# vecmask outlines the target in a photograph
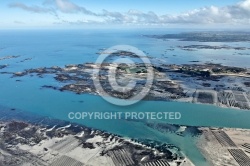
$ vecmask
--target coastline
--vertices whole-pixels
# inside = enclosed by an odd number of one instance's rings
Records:
[[[76,77],[71,77],[71,76],[80,72],[81,74],[81,67],[75,66],[75,63],[82,62],[82,54],[78,60],[77,56],[77,62],[67,57],[70,54],[61,50],[63,55],[65,52],[66,61],[62,60],[61,62],[53,61],[50,63],[36,63],[37,59],[44,60],[43,58],[39,59],[40,54],[31,50],[31,53],[38,57],[28,58],[22,55],[21,58],[26,58],[23,60],[19,59],[7,61],[8,65],[0,65],[1,71],[13,71],[11,72],[1,72],[2,80],[2,89],[1,102],[5,102],[14,109],[9,112],[15,112],[14,108],[20,108],[32,112],[40,112],[45,115],[56,117],[56,118],[65,120],[68,110],[78,111],[83,108],[90,109],[97,111],[103,111],[103,108],[107,109],[116,110],[118,107],[111,107],[99,100],[103,94],[92,93],[94,91],[83,86],[86,80],[82,80]],[[250,94],[244,93],[249,91],[249,84],[248,77],[241,77],[237,78],[236,76],[246,76],[239,73],[235,74],[211,74],[212,78],[200,77],[200,73],[196,71],[196,65],[185,66],[180,64],[176,69],[178,70],[184,67],[191,67],[191,75],[184,73],[190,70],[189,69],[183,73],[174,72],[170,71],[167,76],[171,79],[161,79],[162,73],[157,71],[157,85],[150,95],[152,95],[144,100],[151,101],[157,104],[146,104],[146,106],[141,108],[133,109],[134,111],[138,109],[140,111],[145,110],[156,109],[160,111],[168,109],[179,110],[181,109],[191,113],[189,114],[183,114],[187,116],[183,118],[183,124],[201,124],[206,124],[203,126],[223,126],[224,125],[228,127],[233,126],[249,128],[249,124],[247,119],[240,117],[240,122],[232,122],[236,120],[230,118],[240,115],[243,111],[243,115],[249,115],[244,113],[250,109],[242,109],[229,104],[232,98],[226,98],[227,94],[231,94],[235,97],[243,96],[244,100],[248,101],[249,105],[250,98],[246,96]],[[46,127],[47,132],[51,132],[57,130],[67,131],[67,129],[72,127],[72,123],[61,123],[61,121],[55,122]],[[182,103],[174,104],[164,104],[156,102],[159,100],[177,102],[184,102],[198,104],[197,110],[192,106],[189,107]],[[84,97],[84,94],[91,94],[98,95],[98,97],[94,97],[89,100]],[[35,100],[26,96],[21,96],[21,102],[19,94],[32,95],[32,93],[36,94]],[[87,132],[80,131],[75,135],[70,135],[72,136],[83,137]],[[68,140],[74,143],[75,139],[71,137],[64,137],[58,141]],[[193,63],[200,62],[196,56],[192,57],[194,61],[188,61]],[[224,104],[220,104],[220,101],[213,100],[219,96],[219,94]],[[198,111],[202,112],[204,108],[208,110],[204,111],[204,116],[199,113],[199,116],[195,116]],[[6,60],[19,57],[11,56],[7,56],[2,60]],[[104,107],[101,108],[93,102],[88,102],[92,99]],[[32,151],[32,148],[26,146],[22,146],[23,149]],[[177,55],[173,55],[174,58],[185,57],[177,53]],[[95,142],[99,142],[101,138],[97,138],[91,141],[91,143]],[[222,110],[225,114],[221,113],[217,114],[214,110]],[[168,59],[173,53],[164,53]],[[189,95],[184,98],[180,97],[183,93]],[[112,130],[114,131],[104,132],[110,134],[118,129],[116,128]],[[48,104],[45,109],[41,101]],[[14,63],[20,63],[25,61],[25,63],[19,66]],[[143,74],[138,74],[139,78],[144,78]],[[42,52],[41,55],[50,55],[46,52]],[[218,108],[231,108],[227,110],[216,109]],[[31,104],[26,102],[31,100],[35,103]],[[32,105],[36,105],[40,107],[34,109]],[[53,68],[60,73],[53,73]],[[40,124],[39,118],[36,119],[36,123]],[[95,54],[93,52],[89,53],[87,50],[85,54]],[[204,96],[208,96],[208,100],[204,100]],[[198,120],[204,118],[205,123]],[[180,145],[186,143],[179,140]],[[109,131],[106,125],[104,131]],[[117,136],[117,137],[130,141],[123,137]],[[223,76],[224,78],[219,81],[216,80],[219,79]],[[80,159],[76,159],[82,162],[87,162]],[[50,144],[51,142],[48,143],[44,142],[41,144]],[[92,76],[87,74],[86,73],[85,77]],[[213,113],[207,114],[206,112],[210,111]],[[99,49],[104,46],[98,45]],[[237,102],[241,102],[242,101],[233,99]],[[70,66],[67,64],[69,63],[74,64]],[[23,77],[21,77],[23,74],[28,74]],[[193,77],[192,74],[193,74],[199,77]],[[24,54],[21,50],[19,54]],[[55,61],[59,58],[55,56]],[[202,68],[207,67],[202,64]],[[75,80],[80,82],[70,82]],[[167,91],[162,91],[165,87]],[[183,107],[178,107],[178,105],[183,105]],[[216,114],[215,116],[209,116],[212,114]],[[5,119],[4,115],[0,119]],[[149,132],[148,137],[150,137],[151,132]],[[52,78],[51,80],[47,79],[48,77]],[[239,88],[243,86],[243,94],[242,89]],[[216,93],[222,90],[222,93]],[[90,107],[89,105],[94,105],[94,107]],[[19,116],[14,115],[16,119]],[[182,121],[176,123],[182,124]],[[236,108],[235,112],[231,111]],[[158,65],[155,67],[163,67]],[[51,66],[53,67],[43,67],[45,66]],[[126,73],[122,73],[127,77]],[[9,78],[12,74],[13,78]],[[64,90],[64,94],[60,92]],[[25,122],[29,118],[25,118]],[[230,121],[231,119],[232,121],[227,123],[226,121]],[[84,125],[84,121],[80,123]],[[132,141],[134,145],[137,143]],[[88,146],[91,144],[86,144],[84,145]],[[209,152],[204,156],[208,156]],[[48,51],[53,53],[53,50]],[[91,69],[85,71],[90,71],[91,74]],[[228,114],[225,111],[231,112]],[[169,136],[165,135],[166,139]],[[229,64],[225,69],[230,66]],[[90,60],[86,58],[88,62]],[[28,61],[32,59],[32,62]],[[58,66],[52,66],[57,64]],[[45,99],[49,97],[51,99]],[[206,107],[210,105],[212,107]],[[97,126],[92,128],[98,128]],[[134,129],[128,127],[128,129]],[[213,160],[210,157],[209,160]],[[29,69],[25,68],[28,66]],[[51,103],[52,101],[56,104]],[[232,115],[231,117],[227,115]],[[221,118],[221,123],[219,118]],[[185,130],[183,129],[179,131]],[[151,54],[154,55],[158,54]],[[21,71],[23,72],[16,72]]]
[[[197,142],[197,146],[200,150],[203,155],[211,165],[218,166],[225,164],[229,165],[236,166],[243,164],[247,165],[250,161],[250,154],[248,148],[244,146],[247,145],[250,140],[249,137],[250,133],[250,129],[228,128],[215,128],[201,127],[200,130],[202,131],[202,135],[200,135]],[[242,160],[239,160],[239,158],[243,157]]]
[[[189,65],[185,64],[181,65],[151,65],[154,70],[154,74],[153,83],[147,95],[141,99],[151,101],[155,101],[159,100],[164,101],[173,101],[215,105],[219,107],[250,110],[250,93],[248,84],[250,81],[248,73],[249,69],[225,66],[210,63],[197,65],[198,64]],[[118,67],[118,71],[119,77],[115,79],[119,82],[124,80],[121,77],[128,79],[133,76],[134,81],[139,81],[138,85],[127,93],[123,93],[118,91],[112,90],[113,86],[109,79],[110,75],[105,71],[113,68],[114,64],[110,63],[101,64],[87,63],[82,64],[70,64],[63,67],[56,66],[48,67],[44,67],[33,69],[27,69],[21,72],[7,73],[12,75],[11,78],[14,79],[26,76],[32,76],[35,74],[41,79],[46,79],[45,76],[52,76],[53,78],[58,84],[57,86],[45,84],[40,87],[42,89],[48,89],[63,92],[68,91],[79,95],[84,94],[90,94],[107,97],[113,97],[122,100],[128,100],[142,90],[142,87],[146,85],[147,79],[145,71],[145,65],[139,63],[125,67]],[[102,75],[98,75],[101,73],[94,73],[97,69],[105,73]],[[98,85],[95,85],[95,80],[99,80]],[[244,74],[246,77],[242,78],[240,74]],[[135,67],[138,71],[137,72],[133,71]],[[102,90],[98,87],[101,87],[105,90]],[[236,76],[237,73],[240,76]]]
[[[190,160],[185,157],[184,158],[169,151],[165,145],[150,144],[135,140],[133,140],[103,131],[97,129],[89,128],[85,126],[74,123],[65,122],[65,121],[40,117],[33,117],[33,121],[29,119],[32,115],[20,117],[23,113],[18,113],[18,117],[5,115],[5,118],[0,120],[0,128],[1,142],[5,142],[1,146],[0,151],[3,155],[0,161],[5,165],[19,164],[25,166],[36,162],[36,165],[54,165],[59,164],[61,160],[68,159],[63,162],[74,162],[80,165],[88,164],[93,166],[98,165],[117,165],[118,159],[126,165],[144,165],[148,163],[165,163],[174,166],[178,163],[186,163],[182,166],[193,166]],[[20,157],[14,157],[14,150],[16,155]]]

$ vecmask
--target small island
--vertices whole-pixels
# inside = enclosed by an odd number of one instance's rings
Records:
[[[12,74],[13,78],[36,74],[38,77],[42,78],[46,75],[53,75],[55,80],[62,84],[61,86],[45,85],[40,88],[47,88],[64,92],[65,91],[70,91],[80,95],[85,93],[103,96],[104,94],[96,88],[93,82],[94,79],[100,79],[100,86],[111,96],[122,99],[128,99],[140,92],[145,85],[147,80],[147,67],[152,67],[154,74],[153,82],[149,92],[143,100],[156,100],[171,101],[188,102],[206,104],[211,104],[222,107],[230,107],[250,110],[250,92],[249,88],[250,78],[250,73],[249,69],[245,68],[226,66],[219,64],[208,63],[204,64],[188,64],[178,65],[166,64],[154,65],[137,63],[132,65],[122,64],[118,67],[117,64],[107,62],[102,64],[89,63],[81,64],[70,64],[63,67],[54,66],[50,67],[45,67],[34,69],[28,69],[24,71],[18,72]],[[117,81],[123,83],[126,79],[128,80],[132,78],[137,82],[136,87],[127,93],[120,92],[113,89],[109,81],[109,69],[114,69],[112,68],[117,67],[117,77]],[[96,69],[100,69],[100,73],[95,73]]]

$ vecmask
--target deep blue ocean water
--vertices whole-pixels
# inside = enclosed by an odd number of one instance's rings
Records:
[[[154,34],[174,33],[180,31],[174,30],[70,30],[32,30],[28,31],[24,30],[0,31],[0,57],[11,55],[20,55],[19,58],[0,61],[0,65],[6,64],[10,65],[0,71],[7,71],[16,72],[24,69],[55,66],[56,65],[62,67],[67,64],[77,64],[87,62],[95,62],[98,56],[99,49],[108,48],[115,45],[124,44],[134,46],[156,58],[161,58],[165,51],[172,46],[199,44],[199,42],[188,42],[172,40],[168,41],[144,37],[143,35]],[[60,119],[68,120],[68,112],[119,111],[131,111],[164,112],[168,111],[181,112],[183,117],[179,120],[169,120],[163,122],[185,125],[206,126],[250,128],[250,112],[248,111],[220,108],[213,106],[174,102],[152,101],[143,101],[128,107],[120,107],[108,103],[98,96],[88,95],[78,95],[68,92],[61,92],[49,89],[39,89],[43,85],[50,85],[59,86],[61,85],[50,76],[44,78],[32,77],[27,76],[18,78],[10,78],[9,74],[0,74],[0,105],[6,106],[12,108],[17,108],[25,111]],[[206,163],[203,157],[195,146],[195,139],[188,136],[184,138],[170,133],[161,133],[146,126],[141,122],[134,122],[122,120],[77,120],[75,122],[132,138],[146,138],[174,144],[182,149],[185,154],[195,163],[199,165],[205,165]],[[164,59],[165,63],[177,64],[190,63],[189,61],[197,60],[202,62],[213,62],[242,67],[249,67],[249,55],[238,55],[234,53],[247,53],[250,51],[220,50],[212,50],[186,51],[175,48],[175,51],[167,51]],[[212,45],[249,46],[249,43],[203,43],[201,44]],[[26,58],[31,58],[33,59],[21,63],[20,61]],[[156,59],[152,63],[159,63]],[[16,83],[16,79],[22,80]]]

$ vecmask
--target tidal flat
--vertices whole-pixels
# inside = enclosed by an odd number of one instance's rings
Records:
[[[188,102],[204,104],[210,104],[222,107],[239,108],[249,110],[250,106],[249,100],[250,96],[250,91],[249,87],[250,79],[250,70],[246,68],[235,67],[218,64],[209,63],[205,64],[161,65],[154,65],[137,63],[135,64],[116,64],[107,62],[103,64],[86,63],[84,64],[69,64],[62,68],[58,66],[45,67],[34,69],[27,69],[23,71],[13,73],[11,78],[21,77],[27,75],[36,75],[42,79],[46,75],[52,75],[57,82],[62,84],[62,86],[43,85],[41,88],[47,88],[62,91],[70,91],[79,94],[87,93],[101,96],[106,94],[103,93],[98,86],[102,87],[110,96],[121,99],[128,99],[141,91],[147,83],[147,68],[152,68],[154,74],[153,83],[148,94],[144,98],[144,100],[153,100]],[[124,82],[124,80],[131,80],[136,81],[136,87],[129,91],[130,92],[123,93],[113,89],[112,84],[109,79],[110,75],[109,70],[115,68],[116,68],[117,82]],[[98,85],[94,85],[94,82],[97,78],[100,81]],[[98,69],[99,73],[94,72]]]
[[[16,166],[15,165],[25,166],[29,165],[44,166],[50,165],[55,166],[64,163],[64,164],[81,166],[86,164],[95,166],[96,165],[120,165],[120,164],[133,166],[153,164],[153,165],[157,164],[169,166],[182,165],[193,165],[191,161],[181,153],[179,148],[171,144],[163,143],[148,139],[130,139],[104,131],[65,121],[31,114],[28,115],[24,112],[12,109],[5,109],[6,110],[1,109],[0,113],[1,117],[0,124],[0,165]],[[168,128],[173,132],[180,133],[178,125],[163,125],[162,123],[161,128],[165,130]],[[192,130],[186,130],[187,135]]]
[[[223,131],[223,127],[242,128],[245,132],[249,126],[249,74],[249,45],[247,41],[223,42],[209,42],[185,41],[181,39],[164,39],[148,37],[139,32],[134,33],[128,32],[89,32],[65,32],[49,31],[45,33],[31,33],[27,32],[6,34],[2,39],[4,49],[0,49],[0,65],[4,66],[0,71],[0,104],[11,107],[8,112],[14,113],[19,108],[28,113],[32,112],[47,116],[51,118],[68,120],[68,111],[124,111],[128,110],[135,111],[177,111],[182,113],[182,119],[178,121],[137,122],[133,121],[78,121],[76,125],[82,124],[87,128],[91,128],[120,136],[120,138],[134,138],[134,141],[146,145],[162,145],[166,143],[173,154],[178,150],[184,153],[186,160],[190,159],[195,165],[206,165],[209,158],[205,152],[202,156],[194,143],[203,133],[196,130],[197,126],[214,126],[216,131],[220,126]],[[103,51],[117,43],[117,40],[134,45],[143,51],[151,61],[155,76],[150,94],[139,103],[126,109],[112,106],[101,99],[102,94],[93,87],[93,78],[100,78],[101,83],[106,83],[109,75],[104,72],[113,67],[112,63],[108,61],[103,67],[95,64],[97,57],[108,52]],[[121,77],[117,77],[121,82],[132,76],[138,83],[137,89],[128,94],[117,93],[110,90],[110,84],[104,86],[109,94],[125,100],[145,85],[146,74],[145,70],[147,66],[138,62],[133,66],[120,66],[118,70]],[[143,57],[127,52],[116,52],[110,60],[114,60],[118,57],[128,57],[134,60]],[[62,130],[70,124],[57,121],[54,125],[47,126],[46,130]],[[71,161],[84,162],[71,156],[59,158]],[[99,66],[105,75],[93,74]],[[20,120],[13,114],[17,121],[26,123],[31,126],[30,121]],[[199,135],[187,137],[188,130],[193,132]],[[21,42],[15,39],[21,36],[26,36]],[[155,35],[157,31],[153,31],[148,35]],[[169,33],[158,31],[160,35]],[[4,121],[3,126],[11,123]],[[81,136],[80,130],[77,134]],[[149,138],[148,141],[142,138]],[[65,40],[69,41],[66,45]],[[229,137],[232,136],[226,132]],[[236,143],[238,142],[230,138]],[[226,154],[231,159],[230,155]]]

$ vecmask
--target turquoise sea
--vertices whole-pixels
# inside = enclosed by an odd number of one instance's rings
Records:
[[[197,60],[201,62],[213,62],[249,68],[249,56],[245,50],[240,51],[230,50],[211,50],[185,51],[177,48],[173,51],[164,52],[172,46],[199,44],[199,42],[188,42],[172,40],[166,41],[145,37],[142,35],[172,33],[181,32],[181,30],[140,30],[135,30],[28,30],[12,30],[0,31],[0,57],[11,55],[20,55],[19,58],[4,60],[0,61],[0,65],[7,64],[10,66],[0,70],[0,72],[16,72],[24,69],[55,66],[56,65],[62,67],[67,64],[77,64],[87,62],[94,62],[98,56],[99,49],[108,48],[115,45],[124,44],[134,46],[156,58],[163,58],[165,63],[176,64],[190,63],[189,61]],[[41,89],[41,85],[47,85],[60,86],[61,84],[55,81],[51,75],[44,78],[32,77],[28,76],[15,78],[10,78],[11,75],[5,74],[0,74],[0,105],[38,114],[69,121],[68,112],[122,111],[144,112],[165,112],[170,111],[177,112],[181,112],[182,116],[181,120],[166,120],[162,122],[185,125],[198,126],[205,126],[228,127],[250,128],[250,112],[248,111],[223,108],[207,105],[200,105],[187,103],[156,101],[143,101],[131,106],[125,107],[116,106],[108,103],[99,96],[89,95],[78,95],[68,92],[61,92],[49,89]],[[179,147],[196,165],[206,165],[206,161],[194,144],[196,139],[190,136],[183,137],[169,133],[161,133],[146,126],[143,122],[139,122],[120,120],[78,120],[73,122],[75,122],[132,138],[146,138],[174,144]],[[209,45],[249,46],[250,43],[201,43]],[[31,58],[33,59],[21,62],[20,61],[26,58]],[[246,54],[242,55],[235,54],[235,52]],[[152,63],[160,63],[156,59]],[[16,80],[22,80],[17,82]]]

